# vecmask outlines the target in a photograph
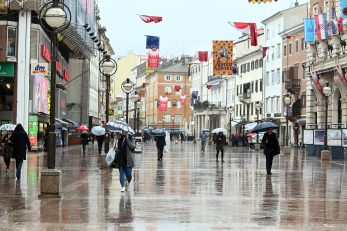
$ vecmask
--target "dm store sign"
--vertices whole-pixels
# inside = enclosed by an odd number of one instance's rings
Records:
[[[48,74],[48,63],[37,63],[35,64],[31,64],[31,75],[40,75],[47,76]]]

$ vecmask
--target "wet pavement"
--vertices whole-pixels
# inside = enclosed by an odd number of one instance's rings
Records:
[[[347,185],[346,162],[338,161],[324,163],[315,157],[310,158],[305,156],[302,150],[293,151],[291,155],[280,155],[274,158],[273,175],[267,177],[265,169],[265,160],[264,155],[245,148],[226,148],[225,163],[216,162],[214,148],[208,145],[206,153],[200,152],[199,145],[190,142],[174,144],[168,143],[169,153],[165,153],[162,161],[157,161],[154,143],[145,145],[144,152],[136,155],[136,166],[133,172],[133,181],[125,193],[121,193],[118,178],[118,171],[109,169],[100,170],[101,159],[97,153],[97,145],[90,145],[87,155],[83,156],[78,145],[57,150],[57,168],[62,170],[62,197],[58,199],[38,199],[40,178],[40,173],[46,157],[43,153],[30,154],[23,167],[21,181],[15,179],[14,162],[11,163],[11,170],[9,174],[5,174],[5,166],[1,156],[0,163],[0,230],[122,230],[126,231],[137,230],[151,231],[212,230],[347,230]]]

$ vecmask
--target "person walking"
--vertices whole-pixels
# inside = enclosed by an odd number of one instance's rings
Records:
[[[117,143],[117,145],[119,152],[119,159],[118,157],[119,163],[119,170],[120,176],[119,180],[121,185],[121,192],[123,192],[126,190],[125,185],[125,176],[129,185],[132,179],[132,169],[134,166],[133,150],[135,149],[135,145],[133,144],[129,138],[128,133],[127,131],[122,130],[122,134]]]
[[[18,180],[21,178],[21,170],[23,162],[23,160],[26,160],[26,149],[27,147],[29,151],[31,150],[31,146],[30,141],[26,132],[21,124],[18,124],[15,128],[13,133],[9,139],[13,146],[13,151],[12,156],[16,161],[16,176]]]
[[[12,136],[12,131],[8,131],[6,135],[3,137],[2,141],[3,155],[4,161],[6,165],[6,173],[8,173],[10,165],[11,160],[10,159],[12,155],[13,151],[13,146],[10,140],[11,134]]]
[[[271,171],[272,167],[273,157],[279,154],[280,152],[279,142],[276,134],[272,132],[272,128],[269,128],[262,138],[262,143],[264,146],[264,153],[266,157],[266,170],[268,175],[271,175],[272,173]]]
[[[219,152],[221,152],[221,161],[224,162],[224,143],[226,142],[226,138],[224,134],[221,132],[219,132],[215,139],[216,141],[216,151],[217,149],[216,157],[216,161],[218,161]]]
[[[82,133],[80,137],[82,146],[83,154],[84,156],[86,152],[86,148],[89,142],[89,136],[87,132],[88,131],[82,131]]]
[[[103,142],[104,144],[105,135],[99,135],[101,136],[96,136],[97,141],[98,145],[98,151],[100,155],[102,151]]]
[[[156,136],[155,138],[157,150],[157,160],[160,161],[162,160],[163,156],[164,148],[166,145],[165,135],[163,136]]]
[[[201,146],[201,151],[204,152],[205,152],[206,143],[208,138],[208,135],[206,131],[202,131],[200,134]]]
[[[183,143],[184,139],[184,135],[182,131],[180,134],[181,143]]]

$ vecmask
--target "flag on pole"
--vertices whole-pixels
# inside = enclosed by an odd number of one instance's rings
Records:
[[[159,49],[159,44],[160,38],[156,36],[152,36],[146,35],[146,49],[150,49],[154,48]]]
[[[328,39],[328,35],[327,24],[328,26],[327,19],[327,14],[323,13],[324,14],[317,15],[315,16],[315,20],[317,35],[318,40],[324,40]]]
[[[258,45],[257,36],[257,30],[256,23],[252,23],[238,22],[227,22],[236,29],[250,36],[251,41],[251,45],[253,46],[257,46]]]
[[[304,32],[305,42],[310,43],[314,43],[316,39],[315,21],[315,19],[311,18],[305,18],[304,21]]]
[[[162,21],[162,17],[160,16],[154,16],[142,15],[138,15],[142,21],[144,21],[146,23],[155,22],[153,23],[158,23]]]
[[[198,54],[198,60],[201,62],[207,62],[208,60],[208,51],[199,51]]]

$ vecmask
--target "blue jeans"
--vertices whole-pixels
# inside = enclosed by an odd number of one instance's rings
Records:
[[[129,184],[130,183],[132,179],[132,167],[128,167],[122,166],[119,168],[120,176],[120,180],[119,178],[121,186],[124,187],[125,183],[125,175]]]
[[[23,162],[23,160],[16,159],[16,177],[19,179],[21,175],[21,170]]]
[[[84,153],[85,155],[86,151],[87,144],[82,144],[83,155]]]

